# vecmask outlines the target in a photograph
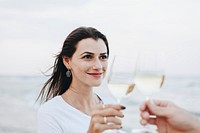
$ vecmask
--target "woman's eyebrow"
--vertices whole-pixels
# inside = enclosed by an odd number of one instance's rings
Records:
[[[102,53],[99,54],[101,55],[106,55],[108,53],[106,52]]]
[[[83,52],[81,55],[87,54],[92,55],[95,53],[89,52]],[[104,55],[108,53],[106,52],[102,53],[100,53],[100,55]]]
[[[84,52],[80,55],[86,54],[90,54],[90,55],[95,53],[89,52]]]

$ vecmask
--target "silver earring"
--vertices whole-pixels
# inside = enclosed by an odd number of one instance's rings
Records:
[[[71,76],[71,73],[70,69],[67,69],[66,76],[69,77]]]

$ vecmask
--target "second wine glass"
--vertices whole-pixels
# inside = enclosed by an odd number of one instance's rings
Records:
[[[161,88],[163,84],[165,78],[164,73],[164,55],[162,52],[158,51],[143,51],[139,53],[136,67],[135,78],[136,87],[146,96],[146,99],[149,99],[150,96],[155,93],[160,91]]]
[[[151,96],[156,93],[159,92],[163,84],[165,78],[164,73],[164,55],[162,52],[158,51],[141,51],[138,56],[135,74],[135,80],[136,87],[140,92],[146,96],[146,100],[150,99],[150,95]],[[143,133],[156,133],[158,132],[154,129],[150,128],[150,126],[149,125],[144,128],[135,130],[136,131],[132,133],[134,133],[138,132]],[[156,116],[151,115],[150,118],[154,119]]]

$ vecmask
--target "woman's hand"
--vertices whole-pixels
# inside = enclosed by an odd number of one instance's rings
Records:
[[[88,133],[101,133],[105,130],[112,129],[118,129],[122,128],[121,125],[122,124],[120,119],[116,117],[120,117],[120,118],[124,117],[123,113],[120,111],[126,108],[125,107],[118,104],[100,104],[92,111],[90,124],[89,128]]]

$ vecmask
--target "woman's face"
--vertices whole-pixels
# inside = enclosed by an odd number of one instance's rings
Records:
[[[76,50],[71,59],[65,59],[66,62],[67,60],[68,68],[72,69],[71,70],[72,76],[73,76],[72,83],[74,83],[77,85],[90,86],[88,87],[98,86],[100,85],[104,77],[105,77],[107,66],[108,61],[107,60],[108,58],[106,45],[102,39],[95,40],[91,38],[86,38],[88,39],[84,39],[78,42]]]

